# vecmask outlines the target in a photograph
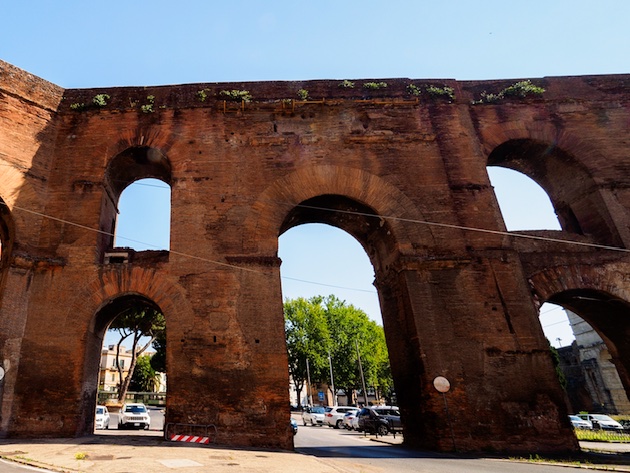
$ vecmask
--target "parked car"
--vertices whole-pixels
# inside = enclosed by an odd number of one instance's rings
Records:
[[[313,407],[305,407],[302,413],[302,420],[305,427],[309,422],[311,426],[317,425],[322,426],[324,423],[325,407],[315,406]]]
[[[342,422],[342,427],[343,427],[348,430],[353,430],[353,422],[357,415],[359,411],[359,408],[348,411],[344,416]]]
[[[149,429],[150,425],[150,417],[147,409],[145,405],[141,403],[127,403],[122,405],[120,413],[118,428],[121,429]]]
[[[346,406],[330,406],[325,408],[324,423],[328,426],[339,429],[342,424],[344,415],[348,412],[352,410],[356,411],[358,409],[356,407]]]
[[[588,421],[581,418],[576,415],[569,415],[569,418],[574,429],[592,429],[592,424]]]
[[[110,417],[108,410],[106,406],[96,405],[95,424],[95,429],[109,429]]]
[[[592,424],[592,428],[595,430],[603,429],[604,430],[623,431],[623,426],[618,422],[606,415],[600,414],[583,414],[581,413],[576,415],[582,419],[588,421]]]
[[[402,429],[402,425],[400,419],[400,414],[397,407],[391,406],[384,406],[380,407],[366,407],[361,410],[358,415],[358,430],[377,434],[382,436],[386,435],[390,432],[394,432]]]
[[[387,419],[389,423],[389,430],[390,432],[402,430],[402,423],[400,417],[400,412],[398,406],[375,406],[374,409],[378,415]]]
[[[298,425],[295,419],[291,418],[290,420],[290,424],[292,429],[293,435],[296,435],[298,430]]]

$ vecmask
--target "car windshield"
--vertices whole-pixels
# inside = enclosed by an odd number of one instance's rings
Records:
[[[125,412],[138,413],[144,413],[147,411],[146,410],[145,406],[139,405],[134,405],[130,406],[126,406],[125,411]]]
[[[325,413],[326,410],[322,407],[315,407],[310,411],[313,413],[321,414]]]
[[[96,414],[104,414],[104,408],[100,407],[97,407],[96,410]]]

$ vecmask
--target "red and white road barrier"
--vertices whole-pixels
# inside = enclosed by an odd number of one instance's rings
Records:
[[[205,437],[188,435],[172,435],[170,438],[171,441],[188,442],[192,443],[209,444],[209,437]]]

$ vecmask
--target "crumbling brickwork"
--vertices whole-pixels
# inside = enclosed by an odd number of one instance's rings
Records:
[[[406,444],[441,450],[564,451],[578,448],[567,419],[565,403],[537,317],[537,304],[549,300],[578,307],[583,291],[607,302],[613,294],[618,307],[605,322],[624,385],[629,388],[627,346],[611,332],[628,330],[618,316],[627,310],[627,258],[623,252],[508,236],[486,170],[487,164],[511,167],[535,178],[549,193],[564,227],[553,238],[628,247],[628,76],[545,78],[535,82],[546,89],[544,95],[477,104],[482,92],[502,90],[510,81],[482,82],[387,80],[388,88],[340,87],[339,81],[275,82],[65,90],[0,62],[0,196],[5,204],[0,235],[3,243],[0,319],[0,350],[6,375],[1,385],[0,428],[4,436],[73,436],[91,432],[96,398],[98,357],[106,326],[129,304],[140,302],[159,308],[167,318],[168,422],[217,425],[219,444],[292,448],[288,419],[288,378],[277,245],[279,234],[296,225],[312,222],[330,223],[350,233],[363,245],[374,266],[397,395],[404,418]],[[108,259],[119,194],[131,181],[152,176],[171,185],[171,252],[139,253],[126,260]],[[436,375],[448,378],[452,387],[447,396],[451,419],[445,417],[443,397],[431,385]],[[427,85],[451,86],[454,97],[432,95],[423,90]],[[597,322],[601,306],[593,303],[575,308]],[[221,91],[248,90],[252,101],[232,101]],[[104,107],[92,104],[100,93],[108,96]],[[308,90],[309,100],[296,100],[299,89]]]

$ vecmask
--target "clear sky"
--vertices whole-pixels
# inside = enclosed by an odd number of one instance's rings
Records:
[[[630,0],[531,0],[524,2],[477,0],[425,1],[421,0],[357,1],[321,0],[317,2],[236,0],[215,3],[207,0],[153,1],[6,0],[2,2],[2,26],[0,30],[0,58],[63,87],[72,88],[235,81],[382,78],[405,77],[412,78],[499,79],[570,75],[629,73],[630,41]],[[356,242],[338,230],[320,226],[303,226],[290,231],[280,239],[285,297],[333,293],[365,310],[376,319],[380,318],[370,263]],[[544,215],[529,204],[525,209],[509,210],[514,193],[500,202],[509,228],[551,228],[545,220],[532,223],[528,218]],[[567,338],[566,333],[548,335],[551,341]],[[133,239],[132,230],[120,225],[126,235]],[[558,328],[555,319],[542,325]],[[292,279],[310,280],[318,284],[299,283]],[[496,187],[503,177],[492,178]],[[551,308],[549,314],[562,312]]]

